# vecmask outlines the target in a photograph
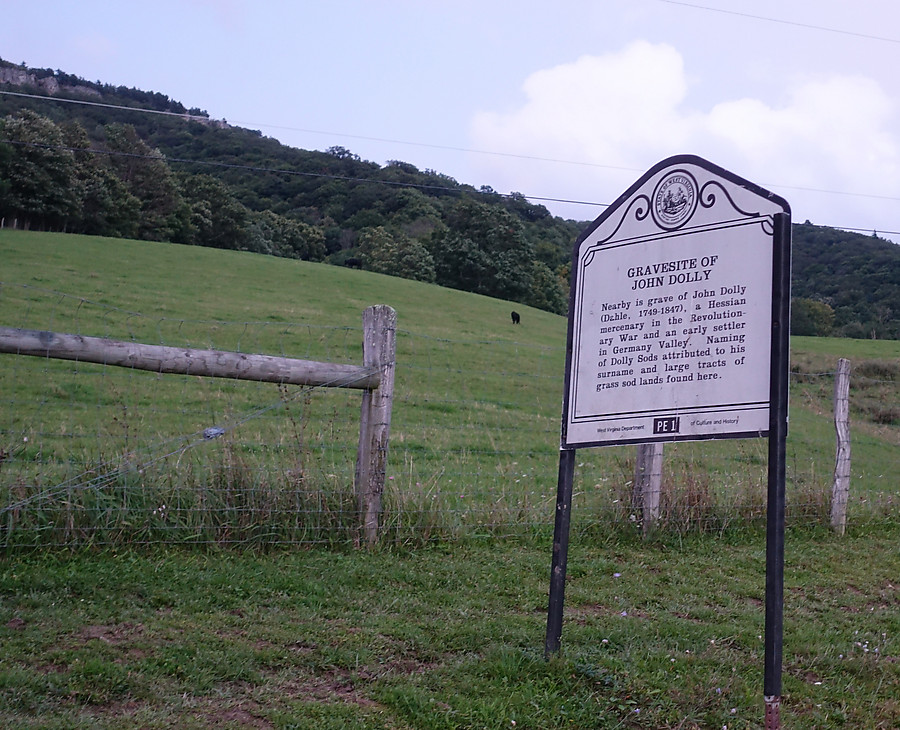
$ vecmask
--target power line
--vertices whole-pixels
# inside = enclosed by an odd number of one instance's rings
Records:
[[[458,194],[466,191],[464,184],[457,188],[443,186],[414,183],[301,171],[287,169],[245,165],[206,160],[196,160],[167,156],[163,156],[163,160],[168,163],[205,166],[253,172],[259,172],[318,178],[348,182],[365,183],[443,192]],[[89,148],[78,148],[61,145],[56,145],[7,139],[0,139],[0,143],[44,149],[139,159],[160,160],[158,156]],[[527,199],[581,205],[606,207],[610,204],[589,201],[524,195]],[[517,193],[507,194],[492,192],[491,194],[510,199]],[[472,187],[471,192],[483,194]]]
[[[281,130],[348,138],[426,148],[538,161],[615,170],[638,173],[643,173],[644,169],[589,162],[503,152],[428,143],[415,142],[370,136],[331,132],[296,127],[235,120],[238,125],[249,125]],[[59,101],[74,104],[81,104],[118,110],[163,115],[205,123],[216,122],[208,117],[188,114],[148,109],[65,98],[0,90],[0,94],[46,101]],[[762,183],[770,187],[828,194],[886,200],[900,201],[900,197],[821,189],[809,187],[784,185],[776,183]],[[526,195],[529,199],[596,206],[607,206],[610,204]],[[663,2],[675,2],[675,0],[659,0]],[[691,4],[676,2],[676,4]]]
[[[833,28],[806,23],[786,20],[719,8],[678,0],[658,0],[664,3],[681,6],[745,18],[827,32],[845,35],[883,42],[900,44],[900,39],[879,36],[851,31],[843,29]]]
[[[269,129],[379,142],[393,144],[476,154],[582,166],[633,172],[642,172],[636,168],[581,161],[568,160],[538,156],[494,151],[439,144],[415,142],[371,136],[343,133],[243,120],[234,120],[230,125],[224,120],[213,120],[206,116],[118,105],[59,97],[0,90],[0,95],[5,95],[47,101],[57,101],[125,111],[142,112],[169,116],[204,123],[214,123],[220,121],[229,126],[263,127]]]
[[[256,172],[276,173],[355,182],[361,182],[427,190],[460,193],[460,189],[441,186],[314,173],[278,168],[270,168],[212,161],[191,160],[182,158],[166,157],[166,161],[182,164],[199,165]],[[641,173],[640,169],[626,167],[487,151],[423,143],[410,142],[357,135],[332,134],[339,136],[431,148],[510,157],[565,164],[580,165]],[[162,115],[208,123],[213,120],[203,116],[49,96],[0,90],[0,94],[46,101],[88,105],[118,110]],[[792,186],[775,183],[762,183],[768,187],[882,200],[900,201],[900,197]],[[127,153],[20,142],[12,140],[0,140],[6,143],[72,151],[143,158],[149,156]],[[531,201],[547,202],[597,207],[610,207],[610,203],[531,195],[517,193]],[[872,231],[873,227],[835,226],[828,227],[851,231]],[[272,125],[262,125],[274,128],[328,134],[327,132]],[[674,0],[659,0],[704,9],[717,10]],[[887,235],[900,235],[900,231],[880,230]],[[495,192],[492,193],[508,199],[514,195]]]
[[[252,172],[260,172],[326,179],[360,183],[366,183],[444,192],[459,194],[466,191],[460,188],[393,181],[290,170],[285,168],[274,168],[170,157],[163,157],[166,162],[214,167]],[[140,159],[159,160],[157,156],[105,150],[79,148],[5,139],[0,139],[0,143],[47,149]],[[523,195],[526,199],[599,207],[609,207],[609,203]],[[823,226],[830,228],[867,233],[878,229],[844,226]],[[880,230],[883,235],[900,235],[900,231]],[[499,197],[512,198],[512,194],[495,193]],[[481,191],[471,190],[477,194]]]
[[[197,115],[145,108],[133,107],[91,101],[80,99],[73,99],[64,97],[50,96],[8,91],[0,91],[2,95],[81,105],[136,112],[176,117],[184,119],[206,122],[210,121],[209,116]]]
[[[895,196],[877,195],[869,193],[860,193],[830,190],[810,187],[785,185],[777,183],[761,183],[763,186],[768,187],[819,193],[844,196],[865,198],[879,200],[900,201],[900,197]]]
[[[639,168],[504,152],[429,143],[413,142],[388,138],[332,132],[282,125],[277,125],[241,120],[234,120],[237,125],[261,126],[266,128],[402,145],[528,160],[632,172],[640,174],[645,171]],[[0,95],[7,95],[47,101],[59,101],[74,104],[81,104],[119,110],[163,115],[207,123],[214,122],[209,117],[164,111],[41,95],[4,91],[0,90]],[[822,189],[809,187],[784,185],[777,183],[763,183],[763,185],[785,189],[883,200],[900,201],[900,197]],[[595,202],[525,195],[530,199],[552,202],[608,207],[609,204]],[[701,8],[702,6],[668,0],[659,0]],[[193,164],[212,164],[196,162]]]
[[[569,160],[516,153],[503,152],[429,143],[416,142],[369,136],[344,133],[340,133],[264,123],[235,120],[238,124],[253,126],[259,126],[272,129],[338,137],[425,148],[511,158],[571,165],[576,165],[632,172],[643,172],[637,168],[582,161]]]

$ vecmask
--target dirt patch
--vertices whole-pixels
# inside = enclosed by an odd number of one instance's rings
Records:
[[[375,676],[366,674],[355,678],[346,673],[334,671],[322,675],[299,678],[280,685],[280,691],[290,697],[298,700],[352,704],[361,707],[372,708],[380,706],[357,687],[357,683],[363,683]]]
[[[399,659],[385,665],[383,674],[397,674],[406,675],[423,674],[441,666],[435,662],[423,662],[413,659]]]
[[[143,635],[144,629],[143,624],[126,623],[111,625],[91,625],[83,627],[77,635],[82,641],[87,642],[93,640],[98,640],[111,645],[117,646],[134,640],[134,639]]]
[[[688,621],[692,623],[698,624],[702,624],[705,622],[703,620],[691,615],[690,613],[677,611],[672,613],[673,616],[680,619]]]
[[[216,727],[228,725],[238,725],[245,728],[254,728],[263,730],[275,727],[269,721],[256,715],[243,707],[236,707],[230,708],[206,717],[211,727]],[[254,705],[250,709],[257,709]]]
[[[312,642],[299,642],[299,641],[288,645],[287,649],[291,652],[303,655],[308,655],[314,652],[319,648],[317,644]]]
[[[619,610],[598,604],[582,604],[569,609],[568,613],[572,620],[579,624],[586,622],[588,618],[601,616],[605,617],[626,619],[631,618],[646,619],[649,614],[639,609],[632,608],[625,610]]]
[[[123,702],[119,702],[102,705],[85,707],[83,712],[87,715],[94,718],[118,718],[120,719],[133,716],[141,710],[147,708],[147,703],[135,700],[130,700]]]

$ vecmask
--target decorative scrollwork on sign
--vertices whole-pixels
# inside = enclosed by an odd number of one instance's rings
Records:
[[[635,221],[640,222],[644,221],[648,217],[650,210],[650,200],[647,195],[641,194],[632,199],[614,229],[604,238],[596,241],[594,245],[601,245],[609,241],[616,235],[630,215],[633,211]]]
[[[748,217],[755,217],[760,215],[758,211],[754,212],[744,210],[739,207],[731,196],[726,188],[717,180],[711,180],[703,185],[700,192],[700,205],[705,208],[710,209],[716,204],[717,200],[716,193],[709,189],[714,186],[720,190],[734,210]]]

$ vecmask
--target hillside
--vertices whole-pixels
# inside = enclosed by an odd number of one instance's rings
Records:
[[[820,331],[813,327],[797,334],[819,335],[832,333],[854,338],[900,338],[900,246],[874,236],[865,236],[808,224],[793,226],[793,261],[792,294],[795,299],[795,315],[798,308],[798,300],[804,299],[827,304],[833,312],[832,328],[826,326]]]
[[[339,146],[323,152],[294,149],[256,131],[228,125],[162,94],[90,82],[60,71],[28,69],[0,61],[0,109],[0,212],[9,226],[184,243],[353,266],[518,302],[556,313],[565,313],[571,246],[586,223],[560,219],[516,192],[505,196],[399,160],[376,165]],[[900,247],[882,239],[808,224],[794,225],[793,330],[796,334],[900,339]],[[91,104],[60,103],[22,94],[86,101]]]

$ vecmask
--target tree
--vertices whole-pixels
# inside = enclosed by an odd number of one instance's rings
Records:
[[[227,186],[219,180],[208,175],[183,176],[181,187],[185,199],[190,208],[190,239],[187,243],[215,248],[239,250],[245,247],[248,239],[247,223],[248,219],[248,210],[236,200]]]
[[[450,210],[446,217],[447,228],[437,230],[432,236],[429,248],[435,263],[436,281],[441,285],[524,303],[529,297],[533,281],[533,248],[526,238],[521,221],[499,206],[486,205],[470,199],[463,199]]]
[[[322,261],[325,256],[325,235],[322,229],[275,213],[269,210],[253,214],[248,226],[248,247],[251,251],[284,257],[315,261]]]
[[[391,233],[382,227],[365,229],[359,237],[359,249],[365,268],[377,272],[405,278],[433,283],[435,279],[435,271],[433,259],[427,248],[420,242],[401,233]]]
[[[565,287],[562,279],[545,264],[539,261],[535,261],[533,271],[533,283],[530,297],[527,303],[534,307],[558,314],[566,314],[567,308],[567,300]]]
[[[342,160],[347,160],[358,161],[360,160],[359,156],[341,146],[332,146],[327,149],[326,153]]]
[[[117,176],[125,185],[129,193],[140,201],[141,213],[137,234],[139,238],[147,240],[188,242],[191,236],[190,223],[190,209],[182,197],[176,179],[159,151],[151,149],[138,135],[131,125],[113,124],[105,127],[107,148],[113,153],[110,159]]]
[[[831,334],[834,321],[834,311],[827,303],[806,298],[797,298],[792,300],[791,311],[791,334],[795,335],[816,336],[827,336]]]
[[[80,204],[75,184],[75,158],[71,151],[66,149],[60,129],[49,119],[30,111],[22,111],[0,121],[0,134],[7,141],[2,144],[3,152],[0,156],[0,178],[9,184],[1,189],[0,210],[5,218],[15,220],[20,227],[27,228],[35,227],[64,229],[78,214]]]
[[[82,125],[76,121],[70,121],[61,126],[64,143],[74,154],[75,173],[73,182],[81,205],[73,229],[83,234],[133,238],[137,235],[140,213],[140,201],[130,194],[122,181],[115,175],[105,155],[97,155],[90,147],[90,141]]]

